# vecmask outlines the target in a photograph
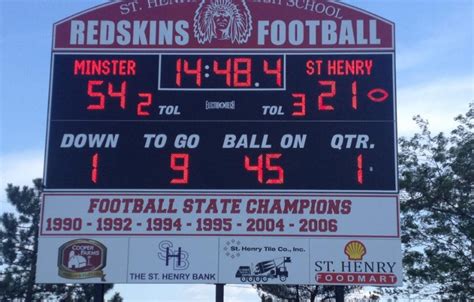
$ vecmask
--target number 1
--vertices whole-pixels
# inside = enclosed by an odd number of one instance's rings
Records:
[[[360,153],[357,157],[357,180],[359,184],[363,184],[363,155],[361,154]]]
[[[97,153],[95,153],[92,158],[92,166],[91,177],[91,181],[95,184],[97,183],[98,175],[98,170],[99,154]]]

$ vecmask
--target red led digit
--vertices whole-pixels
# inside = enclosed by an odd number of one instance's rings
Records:
[[[359,184],[363,184],[363,155],[361,154],[360,153],[357,157],[357,180]]]
[[[324,98],[331,98],[335,96],[336,94],[336,82],[334,81],[319,81],[319,84],[323,86],[330,86],[331,89],[330,92],[322,92],[318,97],[318,108],[319,110],[330,111],[334,110],[334,106],[330,105],[324,103]]]
[[[357,83],[355,80],[352,84],[352,108],[356,110],[358,106],[357,101]]]
[[[292,116],[305,116],[306,114],[306,95],[302,93],[294,93],[291,95],[295,98],[298,98],[302,101],[296,102],[294,102],[292,106],[297,107],[302,108],[298,111],[296,111],[292,112]]]
[[[119,92],[114,92],[112,83],[109,82],[108,85],[108,93],[110,97],[119,97],[120,99],[120,107],[123,109],[125,109],[126,105],[126,96],[127,82],[125,81],[123,81],[121,85],[120,90]]]
[[[249,171],[257,171],[257,178],[259,182],[259,183],[263,183],[263,155],[259,155],[257,159],[257,165],[251,165],[250,162],[250,158],[247,156],[244,157],[244,165],[246,170]]]
[[[144,111],[143,107],[147,107],[151,106],[152,102],[152,94],[150,93],[139,93],[138,95],[146,100],[141,102],[140,102],[137,107],[137,115],[140,116],[148,116],[151,114],[147,111]]]
[[[277,172],[277,177],[273,178],[267,179],[265,183],[268,184],[280,184],[284,183],[284,171],[282,167],[277,165],[273,165],[272,162],[273,159],[277,159],[281,157],[281,153],[276,153],[272,154],[265,154],[257,156],[257,164],[253,166],[250,162],[250,158],[247,156],[244,157],[244,166],[247,171],[257,171],[257,179],[259,183],[263,183],[263,178],[264,168],[270,172]],[[264,159],[265,157],[265,168],[263,165]]]
[[[217,61],[215,60],[213,63],[213,70],[215,74],[220,75],[225,75],[226,77],[226,84],[229,88],[231,85],[231,59],[227,59],[226,61],[225,68],[223,69],[219,69],[219,65]]]
[[[276,171],[278,174],[277,178],[269,179],[265,182],[268,184],[283,184],[284,182],[284,170],[279,166],[272,165],[271,160],[280,158],[282,154],[278,153],[274,153],[276,154],[268,154],[266,155],[265,166],[268,171]]]
[[[99,92],[94,92],[93,90],[94,86],[98,86],[102,85],[103,81],[97,80],[99,81],[89,80],[88,83],[88,88],[87,92],[90,97],[98,97],[99,99],[99,104],[92,104],[88,105],[87,110],[104,110],[105,106],[105,96],[103,93]]]
[[[186,60],[181,60],[183,59],[179,58],[176,63],[176,85],[180,87],[181,87],[182,83],[182,72],[184,71],[185,74],[190,75],[195,75],[196,77],[196,85],[200,87],[201,85],[202,60],[200,59],[197,60],[195,69],[190,68],[189,66],[189,62]],[[183,61],[184,61],[184,69],[183,66]]]
[[[383,102],[389,97],[388,92],[383,89],[379,88],[375,88],[377,89],[372,89],[372,90],[368,92],[368,97],[371,101],[376,102]],[[378,93],[378,97],[377,95]]]
[[[182,174],[181,178],[174,178],[169,182],[172,184],[187,184],[189,179],[189,154],[183,153],[172,153],[171,156],[170,166],[172,170],[182,172]],[[181,161],[180,163],[177,161]]]
[[[189,62],[186,60],[184,60],[184,73],[190,75],[195,75],[196,77],[196,84],[199,88],[201,85],[201,81],[202,63],[202,59],[198,59],[196,63],[196,67],[197,68],[193,69],[189,67]]]
[[[91,181],[96,184],[98,179],[98,170],[99,158],[99,154],[97,153],[95,153],[92,158],[92,166],[91,177]]]
[[[178,59],[176,63],[176,85],[180,87],[182,82],[182,59]]]
[[[250,58],[236,58],[235,57],[233,66],[234,70],[233,75],[233,83],[235,87],[250,87],[251,85],[251,70],[252,62]],[[243,76],[245,79],[244,81],[240,81],[239,76]],[[241,65],[244,65],[243,69],[241,69]]]
[[[282,72],[281,74],[282,68],[281,59],[278,59],[276,63],[276,65],[275,69],[271,69],[269,68],[269,64],[267,60],[264,60],[264,72],[267,74],[271,75],[275,75],[277,84],[280,88],[282,85]]]

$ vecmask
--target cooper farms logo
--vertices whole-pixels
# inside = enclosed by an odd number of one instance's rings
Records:
[[[194,33],[196,38],[200,44],[211,43],[213,39],[222,40],[229,40],[233,43],[242,44],[247,42],[251,34],[252,28],[252,20],[250,12],[246,4],[245,0],[202,0],[194,16]]]
[[[344,249],[344,253],[347,255],[349,260],[362,260],[364,255],[366,254],[366,248],[364,244],[362,242],[358,241],[351,241],[346,244],[346,245]]]
[[[105,275],[102,270],[106,265],[106,256],[107,250],[105,246],[98,241],[87,239],[80,239],[78,240],[74,240],[64,243],[59,249],[58,264],[59,272],[59,276],[69,279],[101,278],[101,281],[105,281]]]

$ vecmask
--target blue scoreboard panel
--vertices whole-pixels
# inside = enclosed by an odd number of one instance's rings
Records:
[[[117,189],[144,190],[272,190],[328,192],[397,192],[396,141],[393,53],[379,53],[361,54],[253,53],[85,54],[57,53],[53,54],[53,68],[48,127],[46,189],[111,190]]]

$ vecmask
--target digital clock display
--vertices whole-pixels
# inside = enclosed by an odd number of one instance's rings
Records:
[[[183,190],[267,190],[350,191],[355,192],[378,191],[396,192],[395,131],[393,57],[392,53],[344,54],[280,53],[264,54],[249,53],[229,54],[222,53],[134,54],[84,54],[54,53],[53,58],[53,82],[51,95],[46,182],[47,189],[69,189],[106,190],[110,189]]]
[[[173,77],[164,76],[160,82],[159,88],[164,89],[173,89],[180,90],[184,89],[193,90],[227,90],[231,89],[240,90],[284,90],[285,86],[285,63],[283,55],[251,55],[247,56],[237,55],[184,55],[161,55],[161,74],[165,74],[171,71],[175,70],[177,76]]]

